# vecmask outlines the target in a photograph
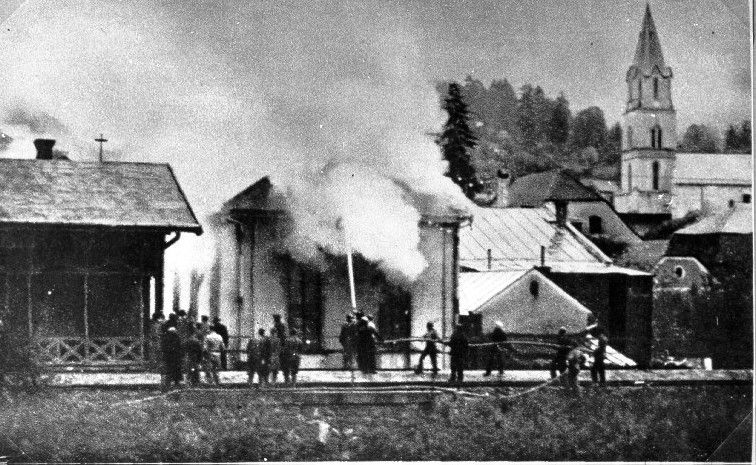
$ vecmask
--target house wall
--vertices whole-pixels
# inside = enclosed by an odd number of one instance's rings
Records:
[[[684,216],[687,213],[694,210],[699,210],[705,215],[718,212],[728,208],[730,201],[741,202],[744,194],[751,194],[752,190],[751,186],[735,185],[705,185],[675,184],[673,190],[672,213],[675,218]]]
[[[548,272],[546,276],[562,289],[590,310],[607,330],[612,346],[623,352],[637,362],[640,366],[644,366],[650,362],[652,330],[651,326],[653,302],[652,295],[652,276],[629,276],[620,274],[558,273]]]
[[[277,218],[257,218],[247,222],[242,228],[244,234],[240,236],[234,231],[238,226],[232,223],[216,225],[216,259],[220,275],[218,295],[218,316],[228,326],[233,348],[244,348],[249,337],[262,327],[267,330],[273,325],[273,314],[281,314],[286,321],[288,306],[287,283],[287,262],[277,255],[276,245],[281,225]],[[454,274],[456,267],[454,260],[454,227],[423,225],[420,229],[420,249],[428,262],[428,267],[415,282],[407,285],[412,297],[410,316],[411,336],[423,335],[427,321],[433,321],[440,335],[448,337],[454,320]],[[321,291],[322,299],[321,354],[304,356],[302,368],[341,367],[341,355],[341,347],[338,338],[345,315],[352,311],[346,265],[337,260],[323,266]],[[373,315],[377,325],[381,327],[380,307],[383,296],[379,288],[385,282],[382,277],[377,279],[375,270],[366,268],[355,258],[355,278],[357,309],[363,313]],[[406,353],[397,354],[382,354],[379,367],[407,367]],[[423,344],[417,344],[415,348],[421,349]]]
[[[563,325],[569,333],[585,330],[588,315],[592,313],[538,272],[530,272],[524,276],[491,300],[478,308],[476,312],[481,313],[483,331],[487,333],[493,328],[496,321],[503,321],[505,332],[525,334],[555,334]],[[538,287],[537,295],[531,293],[531,282],[536,282]]]

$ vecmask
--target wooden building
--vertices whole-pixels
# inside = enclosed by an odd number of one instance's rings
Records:
[[[164,250],[177,240],[183,231],[201,234],[202,230],[169,165],[165,164],[110,162],[79,162],[52,158],[50,154],[54,140],[37,140],[38,159],[0,159],[0,316],[10,337],[36,344],[44,361],[55,364],[139,364],[145,357],[145,334],[151,309],[162,310]]]

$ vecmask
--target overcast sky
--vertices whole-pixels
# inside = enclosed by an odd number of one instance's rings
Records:
[[[172,162],[199,211],[208,212],[259,176],[278,169],[274,160],[291,147],[331,144],[324,120],[343,128],[344,120],[370,121],[370,110],[348,111],[339,119],[332,116],[350,105],[339,100],[353,97],[356,107],[374,103],[354,88],[364,87],[366,93],[389,93],[392,86],[404,86],[400,99],[386,98],[387,102],[402,102],[412,93],[423,112],[434,106],[433,81],[463,79],[469,74],[487,84],[493,79],[506,78],[517,88],[526,82],[541,85],[550,96],[564,90],[574,111],[593,105],[603,108],[610,123],[619,118],[625,97],[624,75],[632,59],[645,6],[642,0],[549,0],[529,2],[518,0],[395,0],[364,6],[357,2],[325,2],[216,0],[171,2],[87,0],[31,0],[21,7],[19,0],[0,0],[0,14],[5,20],[0,45],[3,105],[43,112],[71,137],[66,148],[84,153],[73,158],[91,158],[95,152],[94,136],[105,131],[114,158]],[[666,60],[674,72],[673,96],[681,129],[696,121],[722,126],[750,117],[751,94],[749,13],[747,0],[654,0],[651,5]],[[441,125],[441,113],[420,119],[424,126]],[[244,149],[250,144],[271,146],[268,152]],[[265,113],[264,125],[255,115]],[[251,162],[241,166],[239,156]]]

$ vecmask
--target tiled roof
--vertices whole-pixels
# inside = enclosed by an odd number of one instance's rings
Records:
[[[201,233],[201,228],[169,165],[161,164],[111,162],[101,163],[56,160],[0,159],[0,224],[71,225],[153,228]]]
[[[720,184],[750,186],[752,182],[753,167],[752,163],[753,159],[751,154],[720,153],[716,154],[698,153],[676,153],[673,181],[676,184]]]
[[[509,270],[528,269],[540,264],[541,245],[546,247],[546,266],[552,266],[556,263],[581,263],[604,266],[612,261],[586,238],[569,224],[563,227],[558,226],[554,217],[546,208],[488,208],[476,207],[473,211],[473,221],[470,227],[463,227],[460,231],[459,257],[461,266],[478,270],[488,270],[488,251],[491,250],[491,270]]]
[[[693,235],[716,234],[753,234],[753,204],[735,204],[735,206],[717,214],[705,217],[693,224],[675,232],[676,235]]]
[[[482,272],[467,272],[459,273],[458,295],[459,299],[459,308],[460,314],[466,315],[475,310],[527,274],[529,270],[518,270],[514,271]]]
[[[509,205],[513,207],[538,207],[549,201],[561,200],[570,201],[601,201],[600,196],[590,189],[585,187],[578,181],[559,169],[555,170],[527,175],[516,179],[509,188]]]

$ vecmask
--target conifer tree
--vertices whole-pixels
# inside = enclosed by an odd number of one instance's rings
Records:
[[[569,136],[571,113],[569,108],[569,104],[563,93],[561,93],[557,98],[549,123],[549,138],[551,142],[558,145],[564,145],[567,141]]]
[[[477,143],[477,139],[469,126],[469,112],[467,106],[462,97],[460,86],[456,83],[450,83],[443,107],[448,114],[448,119],[438,140],[444,158],[449,164],[447,176],[460,186],[465,195],[471,198],[481,190],[481,184],[476,177],[474,167],[472,166],[470,153]]]

